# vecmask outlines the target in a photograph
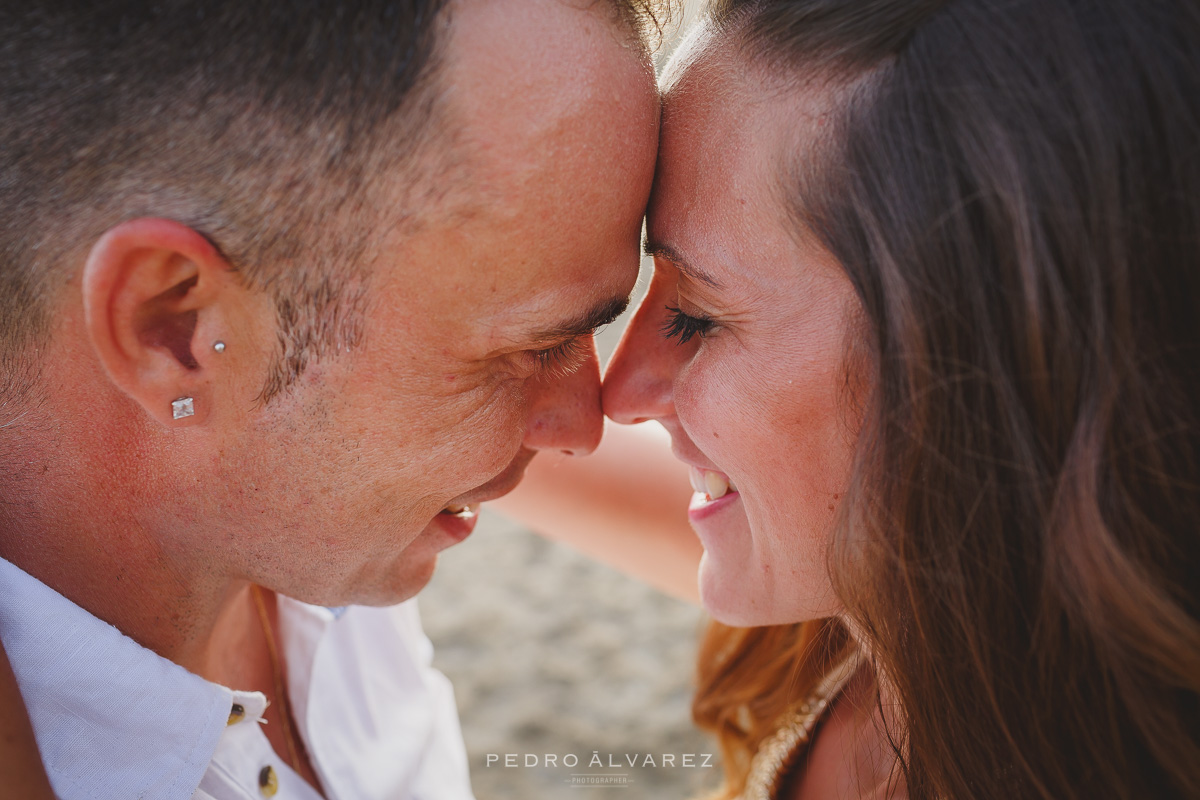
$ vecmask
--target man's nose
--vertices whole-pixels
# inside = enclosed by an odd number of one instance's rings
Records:
[[[637,310],[623,336],[606,371],[602,392],[602,401],[605,414],[618,423],[635,424],[650,420],[663,420],[674,415],[673,386],[676,373],[687,358],[694,352],[695,344],[681,345],[664,338],[661,332],[666,319],[666,296],[653,285]]]
[[[588,351],[585,362],[569,375],[546,375],[533,379],[530,385],[530,414],[524,440],[525,447],[532,450],[557,450],[570,455],[588,455],[598,446],[603,432],[603,416],[600,400],[600,380],[599,363],[593,339],[589,337],[586,346]]]

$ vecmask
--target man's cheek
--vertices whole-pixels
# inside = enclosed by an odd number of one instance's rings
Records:
[[[526,422],[523,401],[514,391],[491,393],[484,402],[462,418],[443,439],[442,455],[456,478],[456,485],[468,484],[463,490],[476,487],[504,471],[520,449]]]
[[[524,436],[527,420],[522,403],[518,402],[499,403],[489,416],[488,423],[479,428],[478,455],[481,463],[486,462],[486,470],[489,478],[499,474],[509,465],[520,449]]]

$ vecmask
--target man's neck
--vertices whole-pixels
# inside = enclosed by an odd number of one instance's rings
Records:
[[[71,509],[64,509],[51,526],[36,525],[44,517],[33,515],[0,524],[0,555],[96,617],[111,624],[139,644],[205,678],[226,685],[243,670],[240,643],[247,641],[253,626],[258,624],[245,582],[172,562],[158,545],[157,539],[134,519],[85,520],[73,525]]]
[[[98,618],[110,623],[140,644],[205,679],[238,691],[259,691],[269,699],[263,731],[276,753],[289,762],[310,785],[320,792],[320,783],[302,742],[294,732],[289,743],[283,731],[296,729],[295,719],[283,719],[290,705],[278,696],[280,688],[286,692],[286,669],[274,593],[263,591],[264,612],[259,611],[250,584],[243,581],[224,581],[224,591],[206,591],[203,580],[188,584],[176,578],[174,570],[135,568],[146,565],[130,558],[117,563],[102,550],[90,559],[91,571],[79,569],[80,562],[65,542],[78,540],[63,536],[55,552],[31,544],[32,536],[13,537],[7,527],[0,534],[0,555],[35,577]]]

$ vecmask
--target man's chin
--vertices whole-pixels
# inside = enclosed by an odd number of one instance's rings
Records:
[[[457,514],[443,513],[437,514],[395,560],[393,567],[387,574],[376,575],[370,587],[361,584],[350,589],[356,597],[350,604],[373,606],[393,605],[415,597],[432,579],[440,552],[466,539],[474,529],[478,519],[478,506],[473,511],[469,510]]]
[[[438,554],[425,551],[416,557],[404,559],[395,570],[386,575],[379,575],[367,585],[365,581],[359,583],[342,594],[344,598],[338,602],[323,604],[329,606],[352,605],[379,607],[395,605],[413,598],[428,585],[434,574],[438,559]]]
[[[369,605],[393,605],[413,598],[428,585],[434,575],[438,560],[438,555],[434,553],[425,558],[411,570],[405,570],[401,580],[396,586],[394,596],[382,598],[380,602]]]
[[[432,579],[440,552],[466,539],[474,529],[478,520],[478,505],[456,514],[439,513],[429,521],[419,534],[400,549],[381,555],[377,554],[355,572],[336,578],[330,569],[320,575],[310,573],[294,576],[293,583],[303,582],[299,585],[271,587],[284,594],[307,603],[329,607],[352,605],[377,606],[394,605],[416,596]]]

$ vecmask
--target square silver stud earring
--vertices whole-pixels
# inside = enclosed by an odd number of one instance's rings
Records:
[[[171,402],[173,419],[180,419],[193,416],[195,412],[194,407],[194,402],[192,397],[183,397]]]

